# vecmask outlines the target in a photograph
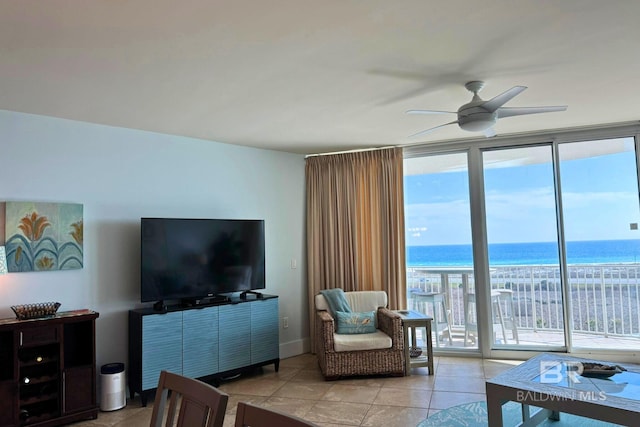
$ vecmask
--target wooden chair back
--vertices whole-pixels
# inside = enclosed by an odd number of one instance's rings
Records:
[[[160,375],[153,408],[150,427],[174,426],[181,427],[222,427],[229,395],[210,385],[198,380],[189,378],[162,370]]]
[[[235,427],[271,427],[275,426],[282,427],[317,427],[317,425],[297,417],[274,410],[268,409],[244,402],[239,402],[237,406],[237,411],[235,421]]]

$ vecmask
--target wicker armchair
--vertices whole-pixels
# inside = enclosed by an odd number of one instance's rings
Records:
[[[322,374],[326,380],[332,380],[347,376],[355,376],[379,374],[401,376],[405,374],[403,331],[400,317],[387,308],[387,294],[382,291],[345,292],[346,298],[354,312],[376,311],[377,332],[368,334],[346,335],[336,333],[336,324],[328,308],[325,298],[320,294],[315,296],[316,316],[316,350]]]

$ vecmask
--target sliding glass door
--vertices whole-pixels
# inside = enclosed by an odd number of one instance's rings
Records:
[[[640,350],[640,303],[638,297],[640,289],[640,232],[638,228],[640,217],[636,168],[636,156],[633,137],[559,144],[558,150],[559,156],[562,206],[570,302],[572,317],[571,343],[574,348],[611,348]]]
[[[483,152],[484,189],[490,277],[490,309],[492,348],[561,348],[565,347],[563,295],[563,284],[561,280],[556,201],[555,194],[552,144],[538,146],[493,150]]]
[[[434,349],[478,349],[478,334],[475,304],[469,187],[468,161],[466,153],[452,153],[405,159],[405,207],[408,308],[432,315]]]

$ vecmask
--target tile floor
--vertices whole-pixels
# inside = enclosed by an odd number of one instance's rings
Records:
[[[281,360],[279,372],[275,372],[273,365],[264,367],[262,371],[222,383],[219,388],[230,394],[224,426],[233,426],[237,402],[242,400],[277,409],[311,421],[320,426],[403,426],[415,426],[424,419],[439,410],[463,403],[485,400],[485,380],[521,362],[449,357],[434,357],[435,375],[429,377],[427,368],[414,368],[410,377],[373,377],[325,381],[320,373],[315,355],[305,354]],[[79,427],[99,427],[109,426],[128,427],[149,426],[151,406],[141,408],[139,395],[124,408],[111,412],[100,412],[97,419],[73,424]]]

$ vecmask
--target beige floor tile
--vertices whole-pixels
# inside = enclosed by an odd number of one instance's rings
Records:
[[[361,426],[374,427],[398,427],[415,426],[427,417],[428,413],[427,409],[378,405],[373,405],[366,414]]]
[[[436,379],[436,376],[432,375],[410,375],[412,376],[398,377],[390,377],[384,380],[383,384],[383,388],[391,387],[392,388],[403,388],[418,389],[433,390]]]
[[[452,364],[458,366],[470,365],[474,365],[483,366],[483,360],[479,358],[471,357],[462,357],[444,356],[440,356],[438,364],[439,366],[445,364]]]
[[[329,390],[333,386],[329,383],[315,383],[317,382],[310,383],[289,381],[272,395],[279,397],[300,398],[311,400],[320,400]]]
[[[112,427],[148,427],[150,424],[152,410],[146,411],[139,411],[130,416],[123,420],[115,423]]]
[[[319,369],[300,369],[295,375],[290,378],[290,381],[311,382],[316,382],[325,383],[327,382],[321,373]]]
[[[302,418],[304,418],[309,411],[315,404],[314,400],[279,397],[270,397],[260,405],[262,406]]]
[[[437,391],[462,392],[463,393],[485,393],[486,389],[484,376],[481,378],[477,377],[451,376],[437,375],[433,389]]]
[[[506,370],[507,369],[492,367],[485,367],[484,370],[484,375],[485,379],[490,379],[500,374]]]
[[[270,396],[285,384],[287,382],[280,380],[265,379],[257,377],[244,379],[243,378],[229,382],[221,384],[219,388],[223,391],[229,394],[240,394],[260,396]]]
[[[441,409],[429,409],[428,413],[428,417],[430,417],[437,413],[441,411]]]
[[[359,386],[372,387],[382,387],[388,379],[388,377],[373,376],[369,377],[348,377],[333,381],[328,382],[334,384],[347,385]]]
[[[263,368],[262,372],[256,375],[266,379],[273,379],[285,381],[289,380],[299,373],[303,369],[298,367],[280,367],[277,373],[272,365],[270,368]]]
[[[223,427],[234,427],[235,425],[235,420],[234,416],[226,416],[223,423]]]
[[[483,362],[484,368],[484,374],[486,379],[492,378],[500,374],[505,371],[514,367],[523,362],[520,361],[510,361],[490,360],[486,360]]]
[[[429,372],[428,367],[413,367],[411,370],[411,375],[421,375],[425,376],[429,375]],[[434,363],[434,373],[437,372],[438,363]]]
[[[360,426],[371,405],[367,404],[340,402],[317,401],[305,417],[308,421],[323,423],[330,423]]]
[[[359,386],[340,384],[334,384],[322,398],[322,400],[342,402],[363,403],[373,403],[380,391],[381,387],[373,387]]]
[[[475,377],[484,379],[485,373],[483,364],[472,364],[464,363],[459,365],[455,364],[440,364],[436,370],[436,376],[456,376]]]
[[[99,415],[97,420],[82,421],[75,424],[73,425],[75,426],[90,427],[109,427],[113,425],[113,422],[106,417],[101,417]]]
[[[399,406],[421,408],[428,409],[430,403],[432,391],[431,390],[400,388],[392,388],[384,387],[381,391],[373,403],[377,405]]]
[[[444,409],[461,404],[486,400],[485,394],[471,393],[463,393],[440,391],[434,391],[431,398],[430,409]]]
[[[98,420],[83,421],[73,425],[75,425],[85,427],[108,427],[112,425],[113,424],[109,422],[103,419],[104,420],[96,419]]]
[[[280,360],[280,367],[295,367],[302,368],[313,369],[318,367],[318,360],[316,355],[309,353],[305,353],[305,354],[292,357],[290,358]]]
[[[133,417],[140,418],[146,418],[148,426],[151,417],[152,405],[145,407],[141,407],[139,401],[133,401],[123,408],[119,410],[105,412],[99,411],[97,420],[92,420],[84,421],[74,424],[74,426],[89,427],[95,427],[112,426]]]

